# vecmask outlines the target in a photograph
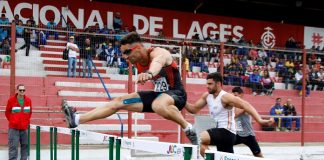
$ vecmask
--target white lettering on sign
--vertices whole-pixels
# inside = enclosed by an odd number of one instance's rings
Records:
[[[98,23],[100,28],[101,28],[106,24],[108,28],[113,28],[113,12],[109,11],[95,10],[86,10],[82,8],[78,8],[77,10],[69,10],[68,7],[62,6],[57,6],[49,5],[41,6],[38,4],[23,2],[19,3],[15,6],[10,6],[14,8],[10,8],[9,1],[1,1],[0,5],[0,9],[6,16],[11,22],[14,18],[14,14],[18,14],[21,20],[25,23],[31,15],[27,16],[21,14],[23,10],[30,10],[33,17],[38,26],[40,22],[43,25],[47,25],[49,21],[47,14],[55,15],[53,17],[55,23],[60,24],[64,27],[66,26],[65,22],[61,22],[63,18],[67,21],[78,29],[83,29],[89,26],[94,25]],[[204,39],[209,35],[214,39],[215,34],[219,34],[220,39],[224,41],[229,37],[227,36],[232,36],[234,41],[236,41],[243,36],[243,26],[227,24],[219,24],[212,22],[207,22],[203,23],[197,20],[193,20],[189,26],[183,26],[184,24],[180,22],[182,20],[176,19],[172,19],[172,25],[169,32],[173,38],[178,38],[182,39],[186,38],[190,39],[197,34],[200,39]],[[153,16],[147,16],[136,14],[131,15],[133,19],[132,24],[136,27],[139,34],[147,34],[153,36],[158,35],[159,31],[164,28],[164,20],[163,16],[159,17]],[[186,30],[182,29],[184,28],[189,28]],[[63,17],[61,19],[61,14]]]

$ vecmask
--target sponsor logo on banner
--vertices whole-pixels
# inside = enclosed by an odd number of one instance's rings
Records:
[[[104,136],[103,138],[103,142],[109,142],[109,136]]]
[[[183,153],[182,149],[184,148],[180,147],[176,146],[178,145],[170,145],[166,153],[169,154],[178,154],[178,155]]]
[[[221,156],[220,160],[239,160],[239,158],[235,157],[235,158],[227,156],[228,155],[224,155],[222,156]]]
[[[130,148],[128,149],[134,148],[134,142],[131,140],[124,139],[126,140],[122,140],[122,144],[121,145],[126,148]]]
[[[270,27],[266,27],[265,29],[264,27],[265,31],[262,35],[261,38],[261,42],[264,48],[273,48],[275,45],[275,39],[276,39],[274,34],[272,34],[274,33],[270,31],[274,30]]]

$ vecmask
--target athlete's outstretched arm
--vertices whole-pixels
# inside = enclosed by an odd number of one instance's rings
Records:
[[[222,102],[228,106],[234,106],[234,107],[242,109],[251,115],[259,124],[264,125],[271,125],[273,123],[273,119],[267,120],[261,118],[261,117],[252,105],[246,101],[241,99],[242,98],[235,97],[234,95],[228,94],[224,94],[226,95],[222,96]]]
[[[149,69],[149,70],[153,75],[154,76],[158,74],[162,68],[163,67],[171,64],[173,60],[171,55],[170,52],[165,49],[161,48],[155,48],[150,55],[151,60],[152,58],[151,63]]]
[[[203,94],[194,104],[189,104],[191,103],[187,102],[185,107],[187,111],[193,114],[194,114],[198,112],[207,104],[206,97],[207,97],[209,93],[207,92]]]
[[[149,67],[148,71],[139,74],[138,77],[137,83],[139,83],[143,84],[147,81],[151,79],[155,76],[161,71],[162,67],[169,65],[172,63],[173,59],[170,53],[170,52],[165,49],[159,48],[155,48],[151,53],[150,55],[151,63]]]

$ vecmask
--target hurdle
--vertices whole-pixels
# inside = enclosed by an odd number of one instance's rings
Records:
[[[48,126],[30,125],[30,129],[36,129],[36,160],[41,160],[41,131],[48,132],[50,133],[50,160],[58,160],[57,153],[57,145],[58,133],[72,136],[71,137],[71,160],[80,160],[80,138],[90,139],[99,142],[108,146],[107,154],[109,160],[121,160],[122,153],[122,149],[126,150],[130,152],[136,150],[153,153],[157,154],[162,155],[163,159],[191,160],[204,159],[200,156],[199,147],[196,145],[173,143],[159,142],[136,139],[131,139],[127,138],[119,137],[112,135],[105,134],[88,131],[83,130],[60,127]],[[253,157],[254,156],[240,155],[216,151],[214,150],[206,150],[205,156],[206,160],[269,160],[269,159]],[[30,131],[28,131],[28,143],[30,146]],[[136,160],[135,158],[130,160]]]
[[[36,130],[36,160],[41,160],[41,131],[50,133],[50,160],[58,160],[57,153],[57,145],[58,133],[72,136],[71,137],[71,160],[80,160],[80,142],[80,138],[84,138],[89,139],[103,143],[108,145],[107,153],[108,153],[109,160],[121,160],[121,148],[129,150],[139,150],[159,154],[176,159],[193,160],[199,159],[199,147],[196,145],[183,144],[160,142],[149,141],[134,139],[124,138],[111,135],[93,132],[83,130],[66,128],[62,127],[44,126],[34,125],[30,125],[28,140],[30,146],[30,130],[32,129]]]

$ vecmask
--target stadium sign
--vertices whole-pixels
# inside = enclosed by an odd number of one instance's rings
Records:
[[[112,29],[114,15],[119,12],[124,26],[135,26],[138,33],[154,36],[158,35],[159,31],[162,29],[166,37],[191,39],[196,33],[201,40],[209,36],[214,39],[215,34],[219,35],[219,38],[224,41],[232,36],[234,41],[238,41],[243,35],[246,40],[253,40],[255,44],[260,42],[270,47],[283,46],[291,34],[298,41],[303,41],[303,26],[299,25],[293,25],[269,22],[243,19],[238,18],[208,15],[157,9],[134,6],[110,3],[98,2],[93,2],[86,0],[52,1],[48,0],[39,1],[35,0],[11,0],[9,1],[1,1],[0,6],[1,12],[5,14],[9,20],[13,20],[14,15],[18,14],[23,22],[26,22],[30,16],[33,16],[37,24],[46,25],[52,17],[57,24],[65,25],[63,18],[78,29],[82,29],[97,24],[102,28],[106,25]],[[281,35],[276,37],[274,42],[269,32],[264,35],[266,27],[272,28],[271,35]]]

